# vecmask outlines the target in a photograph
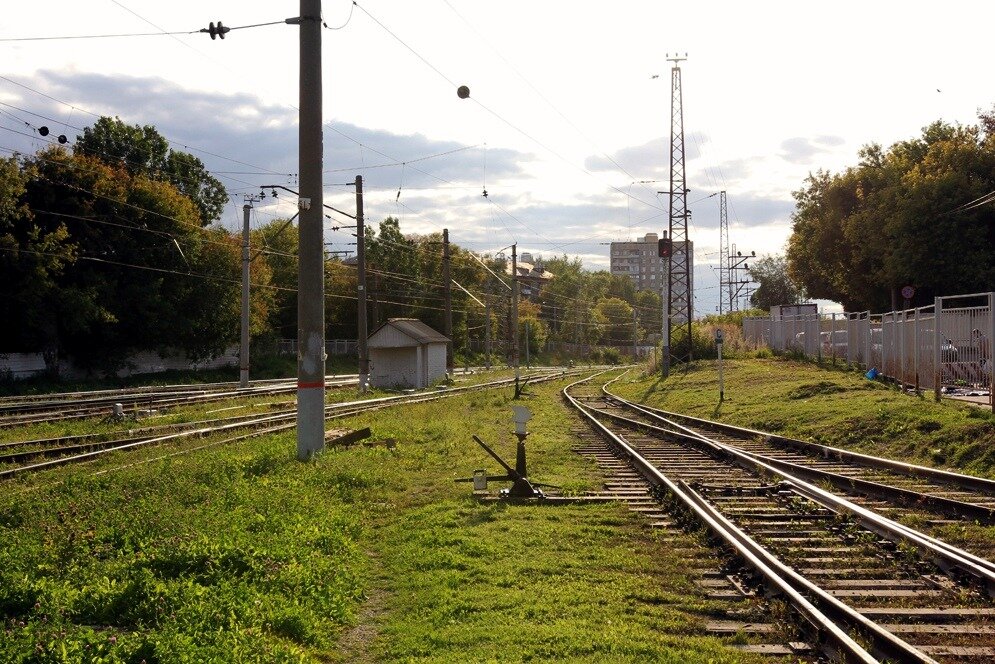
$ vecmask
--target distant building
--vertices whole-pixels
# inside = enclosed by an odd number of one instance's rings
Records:
[[[390,318],[368,337],[368,349],[370,357],[371,385],[375,387],[398,388],[424,388],[443,378],[446,372],[446,352],[449,339],[419,320],[411,318]]]
[[[517,278],[520,285],[520,293],[523,298],[537,298],[543,286],[548,283],[554,278],[553,274],[545,269],[541,258],[537,258],[535,262],[530,259],[534,258],[531,253],[525,252],[521,255],[522,260],[517,260]],[[512,265],[509,259],[505,265],[505,274],[512,275]],[[525,260],[526,256],[530,260]]]
[[[647,233],[642,240],[626,242],[612,242],[610,246],[610,270],[613,275],[622,275],[630,277],[638,290],[651,290],[656,292],[665,293],[668,285],[668,260],[658,256],[658,246],[659,236],[655,233]],[[688,268],[693,292],[693,243],[691,241]],[[679,242],[674,245],[674,252],[682,249],[685,243]]]

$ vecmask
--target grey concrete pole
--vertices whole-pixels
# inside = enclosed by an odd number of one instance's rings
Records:
[[[443,269],[444,291],[444,334],[449,340],[446,352],[446,370],[451,376],[454,370],[454,358],[452,332],[452,311],[451,288],[450,259],[450,253],[449,234],[448,229],[443,229]]]
[[[249,223],[251,206],[244,203],[243,208],[242,277],[241,310],[240,348],[239,360],[240,370],[240,388],[247,388],[249,381],[249,332],[250,298],[249,272],[250,256],[250,228]]]
[[[485,320],[484,324],[485,344],[485,367],[490,370],[491,367],[491,333],[490,326],[491,322],[490,317],[490,305],[489,302],[485,305]]]
[[[359,359],[359,386],[360,392],[366,392],[369,382],[369,359],[367,343],[368,334],[365,239],[365,229],[363,199],[363,176],[357,175],[355,179],[356,197],[357,245],[357,265],[358,283],[357,287],[358,299],[358,317],[357,344]]]
[[[325,350],[324,345],[324,279],[322,160],[322,79],[321,56],[321,0],[300,0],[299,143],[300,211],[299,226],[297,442],[297,458],[305,461],[324,447]]]
[[[633,307],[633,362],[635,362],[637,358],[637,346],[638,330],[637,315],[635,307]]]
[[[530,324],[527,319],[525,322],[525,350],[526,366],[530,368],[530,344],[529,340],[530,330]]]
[[[515,393],[517,398],[519,393],[520,367],[519,322],[518,316],[519,302],[519,287],[517,273],[517,243],[512,245],[512,274],[513,278],[512,291],[512,303],[511,322],[513,341],[512,354],[515,376]]]

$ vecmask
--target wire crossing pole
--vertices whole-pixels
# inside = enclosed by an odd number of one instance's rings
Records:
[[[249,325],[250,303],[249,269],[250,263],[250,215],[251,205],[248,198],[243,206],[242,260],[241,322],[240,329],[240,351],[239,355],[240,375],[239,386],[244,389],[248,387],[249,381]]]
[[[450,260],[450,252],[449,233],[448,229],[443,229],[443,270],[444,292],[444,335],[448,339],[446,355],[446,371],[452,376],[454,369],[454,361],[452,325],[452,310]]]
[[[321,55],[321,0],[300,0],[299,142],[300,197],[299,202],[298,362],[297,419],[297,458],[304,461],[323,449],[324,442],[325,351],[324,346],[324,276],[322,158],[322,78]]]
[[[676,55],[667,59],[673,63],[672,76],[670,187],[669,237],[672,241],[672,251],[669,259],[668,280],[668,334],[664,336],[666,344],[664,366],[665,376],[669,371],[670,365],[677,361],[691,362],[692,356],[692,286],[690,270],[690,258],[691,250],[688,227],[687,193],[685,167],[685,151],[680,62],[687,59]],[[686,332],[687,353],[679,356],[673,354],[672,345],[675,331],[683,328]]]
[[[368,333],[365,238],[364,210],[363,197],[363,179],[361,175],[355,177],[356,202],[357,242],[357,275],[358,315],[357,346],[359,358],[359,386],[360,392],[366,393],[369,383],[369,359],[367,343]]]

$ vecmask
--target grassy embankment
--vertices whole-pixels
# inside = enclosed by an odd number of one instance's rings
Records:
[[[351,421],[352,426],[372,426],[375,437],[396,437],[396,452],[380,447],[329,451],[306,465],[293,460],[294,433],[92,475],[94,467],[64,469],[27,484],[9,483],[0,497],[0,661],[457,661],[520,660],[721,662],[752,660],[695,633],[708,602],[697,595],[686,575],[687,562],[619,505],[532,507],[479,504],[468,497],[469,486],[451,481],[480,467],[497,468],[469,438],[474,432],[511,457],[510,389],[370,414]],[[534,386],[530,466],[533,476],[577,491],[597,485],[591,464],[571,453],[573,416],[561,407],[554,384]],[[120,455],[115,461],[122,466],[137,457]]]
[[[641,376],[633,371],[615,385],[614,392],[657,407],[882,456],[988,476],[995,476],[995,419],[987,408],[979,408],[947,399],[935,404],[931,392],[921,397],[901,393],[896,388],[866,379],[861,372],[778,358],[724,360],[725,400],[719,405],[716,362],[698,362],[687,372],[678,371],[665,382],[654,376]]]

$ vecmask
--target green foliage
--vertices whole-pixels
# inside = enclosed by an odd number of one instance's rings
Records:
[[[131,351],[179,349],[195,360],[216,354],[237,339],[240,302],[240,240],[222,228],[202,228],[198,202],[166,180],[153,179],[161,165],[185,159],[181,154],[163,152],[165,143],[149,126],[143,130],[108,121],[98,123],[73,154],[55,146],[22,161],[6,160],[0,164],[0,278],[11,287],[11,295],[0,300],[0,313],[8,323],[0,332],[0,348],[11,350],[43,352],[50,369],[55,373],[60,355],[71,355],[79,366],[100,370],[116,369]],[[261,332],[273,303],[269,268],[262,259],[254,261],[251,330]]]
[[[792,280],[788,272],[787,259],[783,256],[766,255],[752,261],[749,269],[752,280],[759,284],[758,288],[750,295],[750,305],[757,309],[769,311],[772,306],[797,303],[804,299],[804,290],[796,285]]]
[[[188,153],[170,150],[166,139],[152,126],[127,125],[118,118],[103,116],[91,127],[84,128],[83,136],[78,136],[73,151],[81,155],[88,155],[114,166],[121,166],[133,175],[144,175],[171,183],[196,206],[202,225],[208,225],[220,217],[229,198],[222,183],[208,172],[200,159]]]
[[[787,254],[791,279],[804,286],[809,296],[842,302],[849,311],[887,309],[898,299],[897,291],[906,284],[918,287],[916,303],[931,303],[934,296],[990,290],[995,280],[995,261],[991,250],[995,243],[995,210],[989,205],[961,207],[995,189],[995,136],[974,126],[953,125],[938,121],[924,128],[920,137],[896,143],[886,150],[874,143],[861,149],[859,164],[835,175],[822,171],[809,175],[803,188],[795,192],[796,208]]]

